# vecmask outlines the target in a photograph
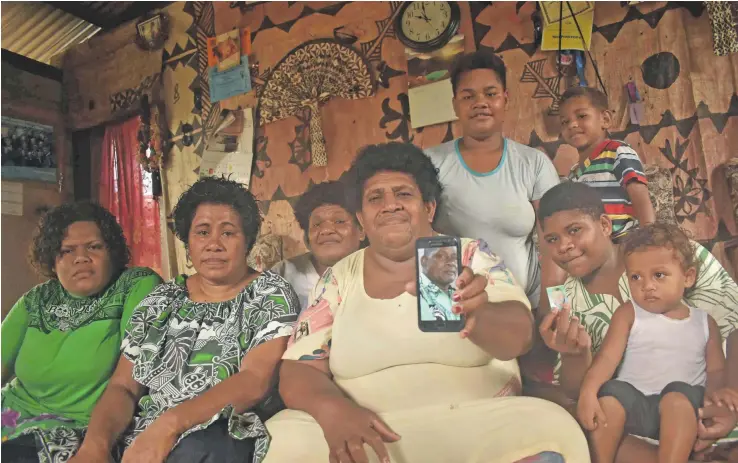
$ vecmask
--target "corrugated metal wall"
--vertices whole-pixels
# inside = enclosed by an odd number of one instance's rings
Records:
[[[68,48],[83,42],[101,30],[101,28],[42,2],[1,2],[0,7],[0,13],[2,21],[1,38],[3,48],[46,64],[51,64],[52,57]]]

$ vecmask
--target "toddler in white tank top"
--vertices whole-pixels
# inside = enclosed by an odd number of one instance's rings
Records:
[[[698,261],[688,237],[674,224],[650,224],[627,234],[623,247],[631,298],[615,311],[603,343],[582,383],[577,413],[581,424],[591,432],[591,442],[597,462],[613,462],[623,436],[630,434],[659,440],[659,461],[687,462],[698,435],[698,410],[702,405],[706,392],[722,387],[725,374],[725,359],[720,332],[714,319],[702,310],[688,306],[682,300],[685,291],[695,283]]]

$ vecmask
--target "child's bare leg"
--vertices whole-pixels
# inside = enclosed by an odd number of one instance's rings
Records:
[[[661,398],[659,406],[660,416],[659,462],[687,462],[697,437],[697,419],[693,405],[685,395],[679,392],[668,392]]]
[[[596,463],[613,463],[623,435],[626,418],[626,413],[624,408],[616,398],[611,396],[606,396],[599,399],[600,405],[607,419],[606,427],[599,423],[597,428],[590,433],[590,440],[593,451],[593,458]]]
[[[658,446],[655,445],[631,435],[626,435],[617,451],[616,463],[631,463],[635,462],[642,463],[658,463]]]

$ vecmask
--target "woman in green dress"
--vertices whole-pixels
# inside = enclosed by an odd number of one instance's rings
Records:
[[[41,221],[31,247],[31,261],[38,271],[51,279],[25,293],[13,307],[2,324],[2,456],[9,461],[63,462],[68,460],[77,448],[93,408],[105,389],[117,363],[126,324],[136,305],[162,281],[155,272],[146,268],[126,268],[130,255],[123,233],[114,216],[101,206],[90,203],[73,203],[57,207],[48,212]]]
[[[122,458],[123,463],[199,462],[212,463],[259,462],[265,456],[269,440],[259,408],[272,397],[278,367],[299,310],[299,299],[287,281],[270,271],[260,273],[248,267],[247,258],[259,232],[261,219],[255,199],[241,184],[221,178],[206,178],[198,181],[181,196],[174,211],[174,232],[185,244],[196,274],[182,275],[160,286],[143,301],[132,315],[123,344],[123,353],[108,388],[93,412],[88,433],[72,463],[108,462],[122,438],[127,447]]]

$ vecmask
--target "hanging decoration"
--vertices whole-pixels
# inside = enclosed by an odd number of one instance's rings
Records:
[[[563,71],[567,66],[575,70],[579,86],[588,86],[585,74],[586,59],[584,53],[588,54],[597,78],[598,84],[607,96],[607,91],[602,80],[596,63],[591,56],[590,46],[594,6],[594,2],[583,2],[574,8],[569,0],[560,2],[540,2],[544,18],[547,18],[548,25],[544,29],[544,44],[546,40],[546,28],[552,29],[558,27],[558,38],[557,59],[559,75],[564,75]],[[575,29],[568,25],[569,30],[565,31],[565,22],[572,22]],[[558,15],[554,14],[558,6]],[[567,36],[566,43],[563,36]],[[579,20],[583,20],[581,26]],[[542,46],[542,50],[548,49]]]
[[[531,19],[533,26],[534,42],[537,48],[541,46],[543,34],[543,21],[541,15],[540,8],[540,4],[536,1],[536,9],[531,15]]]
[[[574,56],[577,78],[578,76],[578,85],[582,87],[588,87],[588,82],[587,82],[585,73],[586,59],[583,51],[577,50],[573,50],[572,52]]]
[[[162,144],[162,140],[159,123],[159,110],[156,105],[151,106],[147,95],[144,95],[142,99],[140,121],[138,133],[139,150],[137,160],[144,170],[152,174],[153,194],[156,198],[161,195],[161,189],[160,170],[164,162],[164,148]]]
[[[645,111],[641,95],[637,88],[635,83],[632,78],[625,85],[625,90],[628,100],[628,106],[630,122],[635,125],[640,125],[644,119]]]
[[[144,16],[140,21],[136,23],[136,37],[135,41],[138,47],[145,51],[150,51],[162,48],[168,38],[169,32],[169,22],[166,14],[160,12],[155,14],[151,13]]]
[[[320,111],[320,106],[333,97],[356,99],[372,96],[374,92],[373,80],[365,59],[354,49],[331,39],[319,39],[304,43],[291,51],[278,63],[270,74],[260,94],[257,109],[260,125],[300,114],[307,110],[310,112],[309,125],[312,163],[317,166],[327,166],[327,158]]]
[[[579,1],[575,2],[563,1],[539,1],[543,23],[541,51],[551,51],[559,49],[568,50],[589,50],[592,36],[595,3],[591,1]]]

